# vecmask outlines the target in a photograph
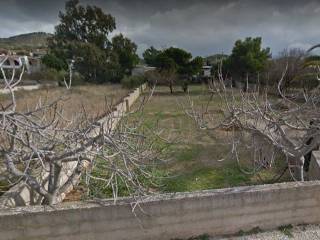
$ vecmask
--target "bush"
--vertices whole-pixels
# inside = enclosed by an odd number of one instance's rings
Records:
[[[80,73],[76,72],[74,74],[73,72],[72,82],[72,86],[77,85],[82,85],[86,83],[84,78]],[[68,73],[66,76],[66,79],[70,78],[69,77]]]
[[[184,93],[185,91],[185,94],[188,90],[190,82],[188,79],[182,79],[181,82],[181,86]]]
[[[121,83],[123,87],[128,88],[130,89],[135,88],[146,82],[148,80],[143,76],[125,76],[121,81]]]
[[[159,72],[160,71],[154,70],[150,71],[145,72],[145,76],[147,83],[148,81],[148,86],[151,87],[158,83],[159,79],[161,79],[161,76]]]
[[[44,81],[59,81],[63,80],[64,75],[66,74],[65,71],[58,71],[54,69],[45,69],[45,70],[38,72],[31,73],[29,74],[25,74],[23,77],[23,79],[30,80],[34,80],[39,82]]]
[[[43,64],[49,68],[54,69],[58,71],[65,70],[67,69],[67,67],[66,63],[62,60],[56,57],[56,56],[52,54],[48,54],[44,56],[43,56],[41,60]]]

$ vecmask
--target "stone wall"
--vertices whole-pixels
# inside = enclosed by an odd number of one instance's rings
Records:
[[[100,127],[102,124],[105,131],[112,131],[116,128],[119,121],[124,114],[129,111],[134,102],[138,99],[140,95],[146,88],[146,84],[144,84],[139,87],[135,89],[124,98],[123,101],[114,107],[114,111],[109,114],[105,117],[97,121],[97,127],[92,130],[89,134],[93,136],[93,137],[98,135],[100,131]],[[39,204],[42,198],[36,193],[25,183],[21,183],[16,185],[7,191],[4,195],[0,197],[0,207],[14,207],[19,206],[34,205]],[[76,162],[69,162],[64,164],[61,171],[60,181],[60,186],[64,185],[67,181],[69,176],[71,176],[77,164]],[[41,177],[44,187],[47,183],[48,172],[44,171],[41,175]],[[65,198],[66,194],[72,190],[70,187],[67,192],[63,193],[60,197],[60,202]]]
[[[66,240],[165,240],[180,238],[184,239],[206,233],[214,236],[237,233],[241,230],[247,231],[257,227],[266,230],[289,224],[309,224],[320,223],[320,181],[299,183],[287,183],[257,186],[242,187],[208,191],[162,195],[146,199],[141,204],[144,214],[136,207],[135,214],[132,213],[132,205],[129,199],[123,199],[114,206],[111,201],[102,201],[98,203],[71,203],[50,207],[39,206],[0,210],[0,240]]]

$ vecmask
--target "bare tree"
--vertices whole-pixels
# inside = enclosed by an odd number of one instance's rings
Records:
[[[169,87],[171,95],[173,93],[174,89],[173,89],[178,79],[178,76],[175,69],[165,69],[163,70],[158,70],[148,71],[145,75],[147,79],[150,86],[160,85],[164,85]]]
[[[118,182],[122,181],[131,195],[138,196],[145,194],[146,190],[141,182],[142,178],[147,179],[152,177],[148,170],[148,164],[152,163],[155,157],[151,144],[147,144],[144,136],[137,131],[138,127],[134,128],[121,121],[115,131],[115,122],[119,122],[120,116],[116,116],[110,112],[106,112],[105,117],[99,120],[89,120],[84,113],[80,113],[71,119],[64,118],[63,101],[67,96],[61,96],[52,101],[39,101],[37,105],[23,111],[17,110],[17,103],[14,88],[21,82],[24,71],[24,65],[19,58],[4,55],[0,60],[0,69],[4,79],[4,88],[9,90],[11,99],[6,105],[1,104],[0,115],[0,176],[8,181],[11,186],[27,186],[34,194],[29,204],[54,204],[60,202],[68,191],[78,184],[82,173],[86,170],[87,179],[93,178],[104,183],[105,187],[111,187],[115,200],[118,195]],[[101,170],[105,172],[101,177],[91,176],[92,168],[103,165]],[[2,195],[1,206],[11,205],[7,202],[11,197],[10,193]],[[64,81],[69,89],[71,86],[71,76],[69,82]],[[12,77],[7,77],[9,68]],[[16,79],[16,74],[19,69],[20,75]],[[7,69],[3,66],[11,66]],[[19,64],[9,64],[15,62]]]
[[[293,84],[299,75],[307,73],[303,66],[304,59],[307,54],[304,50],[297,48],[292,48],[290,49],[285,49],[279,53],[278,57],[269,61],[267,72],[268,76],[268,83],[276,88],[277,88],[277,84],[282,75],[284,69],[287,67],[286,75],[284,77],[283,82],[281,87],[283,92],[289,88],[293,86]],[[294,84],[297,85],[299,84]]]
[[[265,168],[274,166],[277,160],[276,153],[281,153],[286,159],[287,165],[293,179],[303,181],[305,178],[305,173],[308,169],[311,151],[319,147],[320,143],[320,125],[319,96],[319,86],[308,92],[302,91],[297,99],[293,96],[287,97],[282,90],[288,68],[286,64],[278,83],[278,89],[280,97],[269,97],[267,91],[262,92],[259,88],[252,92],[246,92],[231,88],[226,88],[220,65],[217,82],[209,86],[209,91],[211,95],[218,94],[222,102],[221,115],[215,113],[209,113],[210,101],[214,98],[210,97],[205,107],[196,106],[190,96],[188,107],[185,112],[193,118],[198,125],[203,129],[213,130],[225,128],[232,132],[231,144],[232,148],[231,152],[233,157],[237,160],[240,167],[239,150],[239,145],[243,144],[252,152],[252,168],[250,173],[256,173]],[[222,119],[216,124],[213,123],[218,119]],[[249,171],[241,169],[245,172]]]

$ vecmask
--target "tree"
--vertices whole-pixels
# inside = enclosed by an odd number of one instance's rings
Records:
[[[105,14],[102,9],[95,6],[88,6],[84,7],[79,4],[79,0],[70,0],[66,2],[65,9],[65,13],[59,12],[60,24],[56,26],[55,31],[53,38],[52,47],[54,48],[56,44],[62,44],[62,47],[65,43],[72,42],[77,42],[90,43],[97,46],[100,49],[106,49],[110,44],[108,38],[108,34],[112,32],[116,27],[115,18],[109,14]]]
[[[165,81],[168,85],[172,94],[173,92],[173,86],[178,80],[181,84],[184,91],[187,91],[188,87],[188,84],[190,76],[194,75],[200,72],[202,68],[203,63],[203,59],[201,57],[197,57],[192,60],[192,56],[191,53],[179,48],[170,47],[156,55],[154,62],[155,66],[159,69],[160,73],[165,73],[164,76],[170,76],[170,80]],[[150,48],[145,55],[149,54],[152,50]]]
[[[58,71],[65,70],[67,69],[67,64],[61,59],[52,54],[45,54],[47,55],[43,56],[41,60],[42,62],[46,67],[54,69]]]
[[[192,58],[192,57],[191,53],[185,51],[185,50],[178,48],[171,47],[165,50],[164,50],[162,54],[168,58],[172,59],[174,62],[176,66],[177,72],[179,74],[187,74],[190,66],[189,63]]]
[[[279,55],[277,58],[270,60],[266,70],[269,76],[268,84],[272,86],[277,87],[279,79],[281,79],[282,74],[284,69],[288,66],[286,73],[284,77],[282,86],[282,91],[284,91],[288,88],[292,86],[298,76],[302,77],[306,71],[305,70],[303,74],[303,60],[306,54],[304,50],[297,48],[290,49],[285,49],[279,53]]]
[[[172,58],[168,57],[164,52],[160,54],[159,54],[156,60],[159,73],[160,73],[161,78],[159,83],[167,85],[169,87],[171,95],[173,92],[173,86],[175,83],[177,79],[176,73],[177,71],[177,66],[175,62]]]
[[[203,64],[203,58],[198,56],[188,63],[185,69],[186,78],[183,79],[181,85],[182,83],[182,88],[184,92],[187,92],[190,81],[190,78],[195,75],[199,74],[202,70]]]
[[[145,50],[143,54],[143,57],[146,63],[151,66],[156,66],[156,61],[157,57],[161,52],[162,51],[158,50],[152,46],[151,47]]]
[[[70,0],[66,2],[65,13],[59,12],[60,23],[56,26],[54,36],[49,41],[50,54],[66,63],[68,59],[75,59],[75,69],[84,76],[87,81],[99,82],[112,81],[120,81],[123,75],[130,73],[134,65],[138,63],[138,57],[136,53],[137,48],[136,44],[121,34],[116,36],[110,41],[108,37],[111,32],[116,28],[115,18],[109,14],[104,13],[101,8],[94,6],[85,6],[80,5],[78,0]]]
[[[314,68],[319,69],[320,63],[320,56],[318,55],[313,55],[306,57],[304,63],[304,67],[310,67]],[[316,49],[320,47],[320,44],[318,44],[313,46],[307,50],[307,53],[311,53],[314,49]]]
[[[108,66],[107,61],[107,57],[104,51],[101,51],[96,45],[89,43],[76,42],[72,45],[71,49],[74,54],[73,58],[77,59],[76,64],[76,68],[84,77],[87,81],[92,82],[96,82],[101,83],[105,81],[105,72]]]
[[[196,106],[191,102],[190,107],[186,111],[202,129],[214,130],[223,129],[232,132],[231,139],[231,155],[237,162],[242,172],[249,174],[258,174],[261,170],[275,166],[277,161],[285,161],[286,165],[283,172],[280,176],[275,175],[273,179],[278,179],[288,170],[293,179],[299,181],[304,181],[309,170],[311,152],[320,147],[320,141],[319,92],[320,88],[318,87],[306,93],[303,89],[298,89],[297,94],[289,98],[282,92],[285,76],[288,69],[288,65],[286,65],[283,71],[277,87],[279,94],[279,98],[269,97],[266,91],[262,98],[259,94],[259,89],[250,93],[245,94],[241,91],[230,90],[225,87],[225,81],[220,67],[219,78],[219,83],[214,86],[208,99],[207,108]],[[209,107],[215,93],[218,93],[223,104],[221,104],[222,108],[220,114],[210,113]],[[241,148],[244,151],[250,151],[251,155],[247,152],[245,157],[251,156],[251,168],[242,168],[239,156]],[[216,119],[222,119],[217,124]]]
[[[249,37],[244,40],[237,40],[233,48],[232,53],[229,57],[226,63],[232,75],[239,77],[242,79],[246,79],[246,85],[248,82],[249,74],[256,74],[262,71],[265,67],[268,59],[271,55],[270,48],[261,48],[262,40],[260,37],[254,38]]]
[[[320,56],[318,55],[311,54],[312,51],[320,47],[320,44],[317,44],[308,49],[307,52],[304,53],[303,58],[304,56],[302,67],[303,72],[302,76],[298,76],[298,81],[303,83],[302,84],[304,89],[312,89],[318,87],[319,83],[319,79],[320,61]]]
[[[8,79],[4,73],[4,89],[8,89],[10,93],[10,98],[2,103],[0,114],[0,172],[1,182],[4,178],[10,186],[14,183],[14,188],[0,196],[0,207],[11,207],[15,205],[33,204],[52,205],[62,201],[66,193],[79,183],[81,175],[87,170],[86,178],[101,184],[104,189],[109,188],[116,200],[120,186],[126,190],[130,195],[139,196],[143,195],[147,190],[144,186],[145,182],[152,177],[148,169],[148,163],[154,163],[155,159],[152,144],[146,142],[146,136],[135,131],[141,127],[129,127],[124,119],[118,122],[118,117],[106,112],[101,119],[88,119],[86,112],[80,112],[75,116],[68,118],[64,116],[63,99],[67,96],[59,96],[55,99],[51,100],[40,98],[36,106],[29,106],[25,108],[18,105],[13,88],[21,82],[25,66],[13,64],[17,57],[13,56],[0,56],[0,72],[10,71],[12,78]],[[10,68],[2,66],[7,60],[11,63]],[[21,196],[21,192],[29,199],[25,202]],[[15,78],[18,68],[21,74]],[[115,130],[116,122],[121,125]],[[89,47],[88,43],[83,43],[85,47]],[[98,168],[99,175],[94,174]],[[98,47],[92,44],[93,49]]]
[[[111,44],[107,37],[116,27],[115,19],[109,14],[105,14],[102,9],[95,6],[85,6],[80,5],[78,0],[70,0],[66,2],[65,9],[65,13],[61,12],[59,14],[60,23],[56,26],[54,36],[49,41],[49,46],[51,53],[65,62],[69,59],[82,58],[81,61],[76,61],[76,70],[80,72],[85,78],[88,81],[103,81],[103,77],[100,73],[104,72],[106,66],[108,53],[110,50]],[[92,61],[93,60],[92,54],[90,54],[90,50],[97,54],[100,61],[93,69],[92,66],[98,61]],[[92,55],[87,57],[86,54]],[[100,62],[103,58],[104,62]]]
[[[121,34],[118,35],[112,38],[112,52],[118,56],[118,60],[121,67],[122,72],[127,74],[131,74],[131,71],[135,65],[139,62],[139,58],[137,54],[136,53],[137,49],[137,45],[129,39],[125,37]]]
[[[199,57],[194,58],[191,62],[189,62],[187,70],[188,70],[188,75],[195,75],[201,72],[202,70],[202,69],[204,62],[203,58],[198,56]]]

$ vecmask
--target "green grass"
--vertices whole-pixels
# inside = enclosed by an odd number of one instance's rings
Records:
[[[241,230],[235,235],[242,236],[246,236],[256,234],[261,233],[263,232],[260,227],[255,227],[251,229],[252,230],[246,231]]]
[[[230,157],[226,157],[230,153],[231,147],[229,143],[230,132],[223,130],[214,131],[200,130],[193,120],[185,114],[181,104],[187,104],[187,96],[180,92],[171,95],[166,87],[157,87],[154,95],[144,108],[142,115],[138,112],[129,115],[127,121],[131,124],[136,124],[142,117],[143,123],[139,128],[153,143],[155,149],[164,149],[162,159],[166,159],[166,164],[159,165],[157,168],[152,170],[155,177],[154,181],[157,186],[150,186],[160,193],[177,192],[185,192],[201,190],[225,188],[239,186],[261,184],[272,180],[273,176],[278,173],[283,169],[283,164],[277,164],[275,169],[266,169],[260,172],[259,175],[252,175],[244,174],[239,168],[236,161]],[[206,107],[207,101],[209,97],[206,87],[200,85],[190,86],[190,95],[196,106]],[[213,113],[213,120],[217,121],[221,118],[220,114],[221,101],[218,95],[214,95],[208,109]],[[249,152],[241,148],[240,153],[241,166],[246,169],[250,169],[251,159]],[[141,104],[136,103],[133,110]],[[154,135],[155,131],[160,137]],[[123,195],[127,194],[124,190]]]
[[[173,142],[167,146],[166,156],[170,161],[161,169],[169,176],[160,180],[158,190],[161,192],[180,192],[222,188],[246,185],[260,184],[270,180],[278,172],[282,169],[282,165],[277,165],[276,169],[260,171],[259,176],[245,174],[239,170],[238,166],[235,160],[228,158],[222,161],[218,161],[226,157],[231,149],[228,143],[229,133],[225,131],[214,131],[200,130],[191,118],[186,115],[180,104],[187,105],[187,96],[179,91],[171,95],[166,87],[157,87],[154,95],[149,102],[144,108],[144,121],[143,126],[150,129],[161,132],[161,137]],[[206,86],[200,85],[194,85],[189,88],[191,97],[197,107],[205,108],[209,97]],[[214,95],[210,104],[208,110],[216,114],[214,119],[218,121],[221,117],[218,112],[222,105],[221,101],[218,95]],[[250,168],[250,157],[249,153],[242,151],[240,156],[242,165],[246,168]],[[160,140],[158,144],[163,144]]]
[[[183,146],[183,149],[179,149],[175,148],[175,152],[172,153],[175,154],[175,159],[180,162],[188,161],[192,161],[199,156],[203,148],[201,145],[199,145],[193,144],[195,145],[189,144],[191,145],[187,145]]]
[[[191,169],[175,177],[169,178],[163,182],[163,184],[160,189],[165,192],[181,192],[202,190],[209,189],[213,189],[243,185],[244,185],[250,182],[250,177],[241,173],[235,166],[230,165],[223,168],[204,167],[200,167],[197,169]]]
[[[290,225],[281,226],[278,228],[279,230],[280,231],[285,235],[290,238],[294,237],[292,231],[293,227],[290,223]]]

